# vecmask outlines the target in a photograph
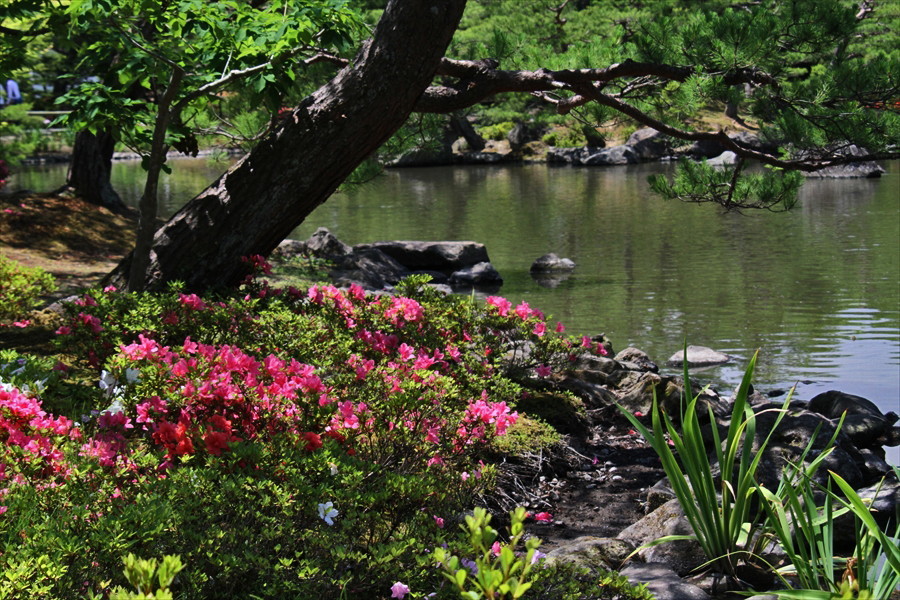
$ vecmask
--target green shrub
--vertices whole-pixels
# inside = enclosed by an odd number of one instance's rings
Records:
[[[325,285],[280,291],[255,281],[234,294],[203,298],[181,292],[177,284],[165,293],[124,294],[111,288],[89,292],[67,306],[59,345],[77,359],[68,377],[81,382],[93,410],[67,404],[47,388],[47,400],[70,412],[71,419],[50,416],[39,398],[14,388],[0,393],[0,457],[4,494],[0,502],[0,570],[13,574],[0,582],[0,597],[81,598],[123,586],[120,557],[178,555],[188,565],[171,587],[182,598],[386,597],[399,578],[418,593],[436,592],[439,598],[455,597],[430,558],[432,549],[446,542],[453,553],[457,547],[444,528],[494,484],[496,470],[487,462],[495,442],[515,424],[514,404],[524,391],[516,377],[541,379],[566,363],[575,343],[550,329],[540,311],[493,296],[481,303],[470,297],[444,296],[413,277],[397,286],[397,296],[374,296],[353,285],[347,292]]]
[[[50,274],[38,267],[26,267],[0,255],[0,322],[23,318],[37,303],[40,296],[53,292],[56,288],[53,278]]]
[[[542,137],[542,141],[546,144],[550,146],[567,148],[572,147],[583,147],[587,145],[587,141],[584,134],[580,128],[557,127],[550,132],[546,134]]]
[[[483,138],[497,141],[505,140],[509,132],[517,125],[511,121],[506,121],[503,122],[476,128],[478,132]]]

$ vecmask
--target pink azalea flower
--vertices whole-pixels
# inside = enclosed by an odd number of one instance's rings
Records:
[[[491,550],[492,554],[496,555],[494,556],[499,556],[502,550],[502,548],[501,544],[497,541],[495,541],[492,545]]]
[[[486,303],[497,308],[499,316],[507,316],[509,311],[512,306],[510,301],[502,297],[494,296],[490,296],[486,298]]]
[[[560,322],[559,321],[556,325],[555,329],[556,333],[563,333],[565,330],[565,326]]]
[[[527,302],[523,301],[515,308],[516,315],[523,320],[526,320],[531,314],[531,309]]]
[[[539,337],[541,337],[545,334],[547,329],[546,324],[542,322],[538,322],[533,329],[533,333]]]
[[[391,586],[391,598],[396,599],[402,599],[410,592],[410,588],[406,585],[399,581]]]
[[[552,374],[552,368],[544,364],[542,364],[536,367],[536,372],[538,377],[545,378]]]

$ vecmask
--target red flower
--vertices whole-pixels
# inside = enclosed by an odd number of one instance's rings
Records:
[[[228,450],[228,441],[229,437],[227,433],[216,431],[208,431],[204,437],[204,442],[206,449],[209,454],[217,456]]]
[[[306,451],[312,452],[323,446],[323,443],[320,435],[313,432],[304,432],[300,434],[301,440],[305,440],[306,443],[305,448]]]

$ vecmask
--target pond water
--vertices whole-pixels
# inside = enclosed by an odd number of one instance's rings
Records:
[[[617,350],[633,345],[647,352],[661,366],[684,342],[705,345],[736,357],[732,364],[696,373],[723,391],[737,385],[748,359],[759,349],[756,385],[762,390],[786,389],[798,383],[796,397],[806,400],[831,388],[867,397],[886,410],[900,411],[900,163],[892,162],[885,177],[873,180],[809,180],[802,188],[800,206],[790,213],[728,214],[713,206],[663,201],[649,193],[646,176],[671,168],[664,164],[582,169],[541,165],[447,167],[392,170],[370,182],[338,193],[321,207],[291,236],[303,240],[322,225],[349,244],[386,240],[473,240],[483,243],[505,282],[499,293],[516,303],[524,299],[566,325],[568,332],[582,334],[607,333]],[[165,213],[169,214],[223,171],[226,165],[195,159],[171,161],[175,172],[161,183]],[[528,273],[533,260],[549,251],[577,262],[575,273],[554,288],[540,286]],[[18,174],[11,184],[43,191],[63,182],[66,167],[51,167]],[[114,186],[133,204],[140,193],[142,172],[134,162],[114,165]],[[900,463],[898,449],[893,449],[891,462]]]

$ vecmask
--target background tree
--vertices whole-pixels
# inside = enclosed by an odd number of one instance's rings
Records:
[[[82,67],[115,69],[115,82],[107,78],[81,83],[59,100],[73,107],[65,122],[76,129],[85,129],[102,139],[104,133],[115,129],[124,143],[140,153],[148,175],[139,207],[140,216],[130,289],[141,289],[153,235],[156,228],[158,179],[170,147],[196,154],[197,142],[190,121],[224,90],[238,88],[261,97],[277,97],[276,89],[294,79],[296,64],[330,57],[322,49],[339,49],[348,44],[358,23],[355,15],[342,2],[273,0],[265,3],[249,3],[237,0],[146,2],[134,0],[74,0],[67,10],[72,36],[90,41],[82,49]],[[102,38],[91,34],[100,22],[105,29]]]
[[[675,19],[660,18],[632,28],[628,40],[621,35],[596,48],[573,43],[540,69],[507,71],[484,61],[453,60],[441,57],[465,3],[457,1],[438,2],[432,7],[409,7],[390,1],[373,35],[349,66],[309,97],[244,159],[177,213],[155,236],[153,261],[145,280],[151,287],[177,278],[196,289],[237,282],[244,273],[239,256],[268,253],[298,224],[333,192],[347,174],[397,129],[411,111],[443,113],[467,108],[504,92],[535,94],[564,114],[592,102],[606,112],[616,112],[682,140],[716,140],[745,160],[756,160],[779,171],[739,178],[743,160],[732,173],[701,168],[683,171],[674,187],[657,182],[657,189],[674,195],[701,194],[727,205],[769,205],[791,201],[800,180],[784,176],[783,170],[812,169],[855,161],[897,157],[900,122],[896,112],[872,107],[898,97],[898,55],[894,48],[865,55],[850,53],[859,25],[854,6],[846,2],[795,0],[787,2],[762,2],[718,12],[691,13],[677,28]],[[722,131],[693,131],[686,124],[688,116],[702,107],[730,102],[761,121],[761,135],[785,149],[781,155],[770,155],[730,138]],[[585,55],[606,59],[602,68],[570,68]],[[822,66],[799,78],[793,64],[807,60]],[[843,150],[853,143],[868,148],[863,156],[847,156]],[[127,259],[113,276],[120,278],[129,269]],[[444,18],[436,22],[432,9]]]

